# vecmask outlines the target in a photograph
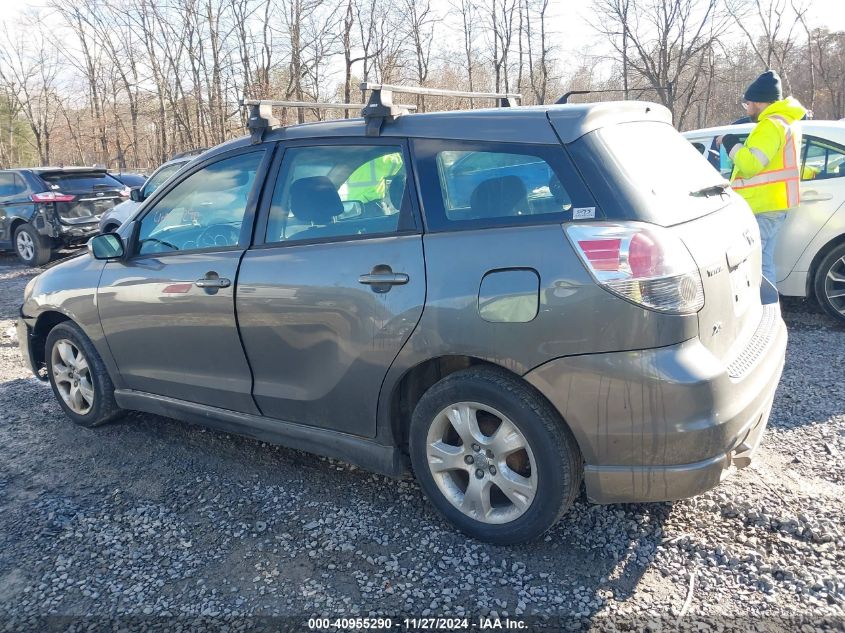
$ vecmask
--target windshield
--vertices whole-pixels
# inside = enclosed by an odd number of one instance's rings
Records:
[[[682,223],[722,208],[728,202],[727,198],[717,195],[692,197],[690,193],[726,183],[696,148],[670,125],[658,122],[632,122],[605,127],[587,135],[587,146],[579,149],[578,153],[593,152],[592,164],[613,191],[610,195],[613,199],[605,210],[609,217],[643,220],[666,226]]]

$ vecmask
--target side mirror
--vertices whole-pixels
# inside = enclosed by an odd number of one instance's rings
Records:
[[[114,233],[108,233],[95,236],[88,241],[88,249],[94,258],[100,260],[118,259],[123,257],[125,253],[125,249],[123,241],[120,236]]]
[[[135,202],[142,202],[144,199],[144,195],[141,187],[137,187],[130,190],[130,199]]]

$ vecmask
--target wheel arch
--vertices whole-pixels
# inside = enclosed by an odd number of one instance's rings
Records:
[[[15,234],[18,228],[19,227],[24,224],[28,224],[27,220],[20,217],[16,217],[10,222],[9,235],[9,239],[13,249],[14,249],[14,242]]]
[[[40,373],[40,369],[46,367],[45,348],[47,336],[52,329],[61,323],[69,321],[74,322],[72,318],[66,314],[58,310],[47,310],[38,315],[32,331],[31,350],[33,363]]]
[[[521,375],[505,366],[483,358],[467,355],[454,354],[432,357],[419,362],[405,371],[392,387],[387,405],[392,440],[404,454],[408,455],[408,434],[413,411],[423,394],[437,382],[451,374],[470,367],[486,366],[503,371],[513,379],[520,382],[549,404],[552,410],[556,412],[562,424],[572,435],[572,430],[559,412],[543,393]],[[577,448],[580,452],[577,439],[573,434]]]
[[[816,284],[816,276],[818,268],[825,257],[834,249],[841,245],[845,244],[845,233],[841,233],[831,239],[820,248],[814,256],[809,267],[806,285],[807,283],[806,296],[809,298],[814,298],[818,301],[815,290]]]

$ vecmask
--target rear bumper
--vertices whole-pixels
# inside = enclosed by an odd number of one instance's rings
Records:
[[[99,233],[99,218],[94,222],[82,224],[76,224],[72,225],[63,223],[59,225],[59,238],[66,243],[80,243],[85,242],[91,237]]]
[[[578,441],[585,463],[585,481],[589,499],[602,503],[662,501],[691,497],[716,486],[732,467],[746,467],[763,435],[784,363],[787,334],[776,301],[765,306],[762,322],[768,330],[753,343],[763,347],[745,355],[739,373],[735,363],[727,366],[719,361],[696,339],[664,348],[556,359],[530,372],[525,377],[551,401],[566,421]]]
[[[72,220],[62,219],[56,210],[46,205],[29,221],[41,235],[63,244],[76,244],[85,242],[91,237],[99,232],[99,226],[100,216],[92,216],[88,218]]]

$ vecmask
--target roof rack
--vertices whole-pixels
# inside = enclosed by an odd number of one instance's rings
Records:
[[[272,107],[311,109],[362,109],[366,106],[362,104],[323,102],[313,102],[272,100],[242,99],[239,105],[249,107],[247,126],[250,131],[253,143],[261,142],[264,132],[269,129],[273,129],[281,126],[281,122],[272,113]]]
[[[378,136],[385,120],[393,120],[417,108],[416,106],[393,103],[393,93],[409,94],[425,96],[437,96],[496,99],[501,107],[519,106],[523,96],[518,93],[473,92],[448,90],[415,86],[402,86],[364,82],[359,85],[362,91],[373,91],[366,105],[361,112],[367,123],[367,136]]]

